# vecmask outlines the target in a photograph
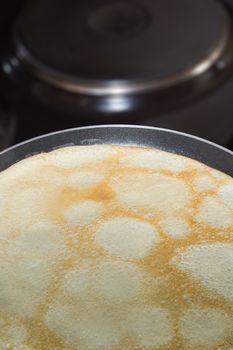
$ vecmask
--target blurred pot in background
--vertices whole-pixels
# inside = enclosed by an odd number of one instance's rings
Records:
[[[21,3],[20,9],[12,18],[9,24],[8,39],[2,51],[0,62],[5,96],[18,115],[17,141],[55,130],[84,125],[111,123],[132,123],[165,127],[192,133],[226,145],[233,134],[233,102],[232,98],[233,84],[233,7],[223,1],[211,0],[161,0],[155,1],[147,0],[127,1],[87,0],[83,3],[75,0],[69,0],[69,7],[66,0],[32,0]]]

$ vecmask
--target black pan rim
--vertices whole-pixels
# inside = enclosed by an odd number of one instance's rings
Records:
[[[206,139],[187,133],[171,129],[140,125],[124,124],[105,124],[101,125],[95,125],[79,127],[71,128],[44,134],[24,141],[14,145],[0,152],[0,157],[11,151],[13,151],[19,147],[29,144],[34,141],[35,141],[52,136],[71,132],[81,130],[107,129],[112,128],[124,129],[128,128],[133,129],[154,130],[160,132],[174,134],[189,138],[189,139],[193,139],[200,142],[200,143],[204,143],[219,149],[233,156],[233,151],[230,150],[224,147]]]

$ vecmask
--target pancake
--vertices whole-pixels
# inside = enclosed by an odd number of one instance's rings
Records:
[[[30,157],[17,163],[0,174],[0,350],[7,350],[170,350],[229,350],[233,348],[233,178],[189,158],[153,149],[105,145],[68,147]]]

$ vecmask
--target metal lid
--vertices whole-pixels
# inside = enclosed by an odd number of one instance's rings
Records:
[[[15,42],[18,58],[39,78],[55,86],[67,91],[97,95],[131,93],[166,88],[197,77],[208,70],[221,56],[227,44],[230,30],[230,22],[227,12],[221,4],[214,0],[155,0],[131,0],[110,2],[106,0],[87,0],[83,1],[69,0],[69,4],[64,0],[35,0],[30,2],[20,16],[15,28]]]

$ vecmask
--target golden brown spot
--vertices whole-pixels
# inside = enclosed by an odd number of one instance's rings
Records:
[[[113,199],[115,195],[111,188],[109,187],[107,183],[103,183],[103,184],[99,186],[94,190],[90,193],[90,199],[92,199],[98,201],[108,201],[113,200]]]

